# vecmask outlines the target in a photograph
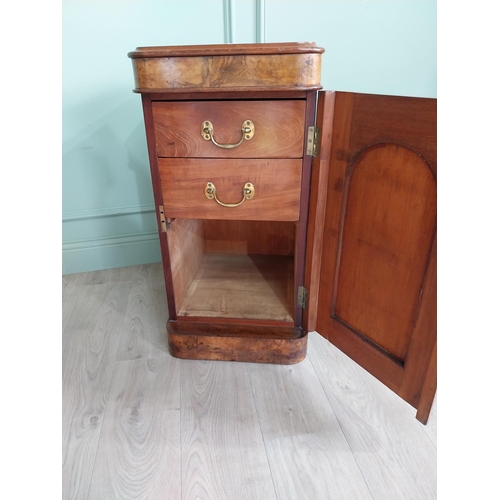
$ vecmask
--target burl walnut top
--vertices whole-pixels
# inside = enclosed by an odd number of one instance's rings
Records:
[[[302,43],[230,44],[208,45],[139,47],[127,55],[132,59],[136,87],[134,92],[145,93],[192,91],[257,89],[278,90],[307,90],[320,88],[321,58],[324,49],[312,42]]]

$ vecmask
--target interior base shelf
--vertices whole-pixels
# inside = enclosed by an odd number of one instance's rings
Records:
[[[255,320],[261,319],[293,323],[293,288],[294,282],[293,275],[294,261],[293,256],[245,255],[219,254],[207,253],[203,257],[200,267],[179,310],[178,317],[236,318],[240,319]]]

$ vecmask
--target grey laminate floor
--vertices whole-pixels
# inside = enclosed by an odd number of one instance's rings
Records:
[[[423,500],[436,498],[436,403],[426,428],[414,418],[414,410],[315,332],[309,335],[308,357],[299,364],[288,366],[181,360],[170,357],[166,343],[165,295],[160,264],[63,276],[63,499],[239,499]]]

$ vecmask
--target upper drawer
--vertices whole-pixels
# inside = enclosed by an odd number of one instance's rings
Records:
[[[156,102],[152,103],[157,153],[158,157],[247,158],[301,158],[303,154],[305,109],[305,101],[300,100],[272,101],[201,101],[179,102]],[[208,141],[203,137],[202,130],[207,121],[212,124],[212,139],[220,145],[239,145],[229,148],[220,147],[213,143],[208,134]],[[253,123],[254,133],[250,139],[243,138],[242,126],[249,121]]]

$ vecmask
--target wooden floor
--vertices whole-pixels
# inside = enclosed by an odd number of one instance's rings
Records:
[[[350,500],[419,500],[436,499],[436,404],[426,427],[414,419],[413,409],[316,333],[309,334],[308,356],[302,363],[287,366],[172,359],[167,350],[165,328],[166,319],[164,286],[160,265],[156,264],[63,276],[63,499],[156,499],[269,500],[273,499]]]

